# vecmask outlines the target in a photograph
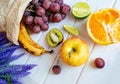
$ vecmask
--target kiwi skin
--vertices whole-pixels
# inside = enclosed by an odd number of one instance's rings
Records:
[[[55,47],[59,45],[64,39],[64,37],[61,31],[57,28],[53,28],[53,29],[49,31],[46,37],[48,45],[52,47]],[[54,42],[53,39],[54,41],[54,37],[52,40],[51,35],[51,33],[54,33],[58,38],[58,42]]]

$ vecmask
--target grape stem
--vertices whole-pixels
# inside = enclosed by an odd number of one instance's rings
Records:
[[[26,11],[35,12],[34,10],[30,9],[29,9]]]

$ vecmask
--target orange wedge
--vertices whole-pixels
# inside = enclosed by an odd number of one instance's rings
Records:
[[[98,44],[108,45],[109,44],[115,43],[120,41],[120,11],[116,9],[112,8],[104,8],[106,9],[102,9],[97,11],[90,15],[89,19],[88,17],[87,26],[87,30],[88,34],[92,39],[92,40]]]

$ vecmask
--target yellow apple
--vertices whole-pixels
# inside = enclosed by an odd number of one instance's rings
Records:
[[[78,37],[74,36],[71,37],[64,41],[60,49],[60,57],[63,62],[69,65],[74,66],[79,66],[87,62],[89,55],[89,49],[87,44],[82,40]]]

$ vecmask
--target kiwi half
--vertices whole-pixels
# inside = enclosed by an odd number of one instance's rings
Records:
[[[60,44],[63,40],[64,38],[62,33],[59,29],[55,28],[53,28],[53,29],[49,31],[46,37],[47,41],[47,43],[50,45],[48,46],[55,47]]]

